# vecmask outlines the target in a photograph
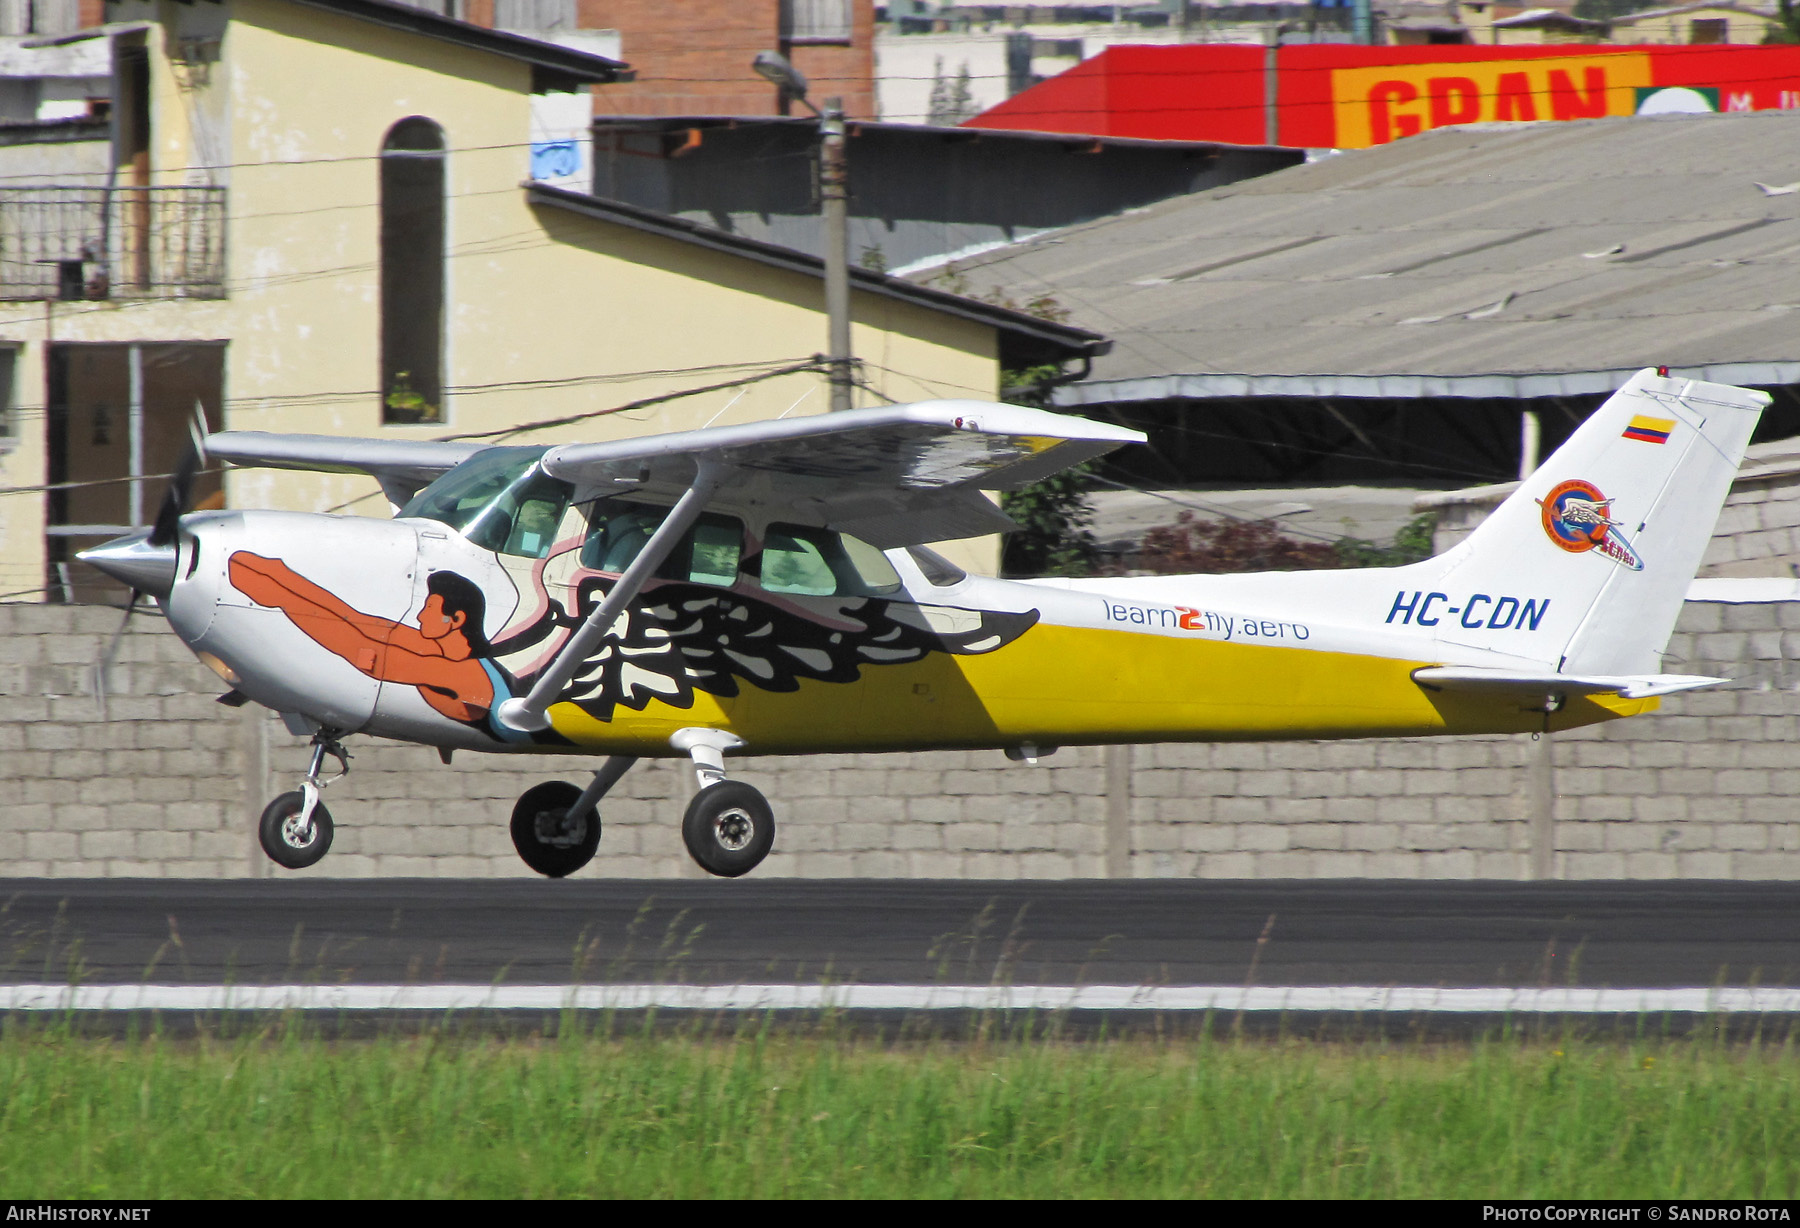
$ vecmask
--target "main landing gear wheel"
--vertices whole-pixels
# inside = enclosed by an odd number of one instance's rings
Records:
[[[584,790],[566,782],[555,781],[538,785],[526,791],[516,803],[511,820],[511,837],[522,860],[533,870],[550,878],[562,878],[585,866],[595,854],[601,837],[601,823],[597,808],[590,806],[581,814],[572,813]]]
[[[261,815],[258,832],[262,848],[273,861],[288,869],[303,869],[312,866],[325,856],[332,842],[334,826],[330,813],[321,801],[314,806],[309,823],[302,825],[301,814],[304,807],[304,794],[297,790],[281,794],[269,803]]]
[[[754,787],[738,781],[723,780],[699,790],[688,807],[683,822],[683,839],[693,859],[710,874],[723,877],[739,877],[759,865],[772,848],[775,833],[772,812],[767,801]]]

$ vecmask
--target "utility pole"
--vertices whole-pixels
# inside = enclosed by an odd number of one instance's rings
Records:
[[[828,97],[820,114],[819,132],[821,141],[819,179],[824,238],[825,305],[828,318],[828,373],[831,411],[852,409],[853,397],[849,272],[848,181],[844,115],[840,96]]]
[[[752,69],[779,88],[781,97],[799,101],[817,116],[819,137],[818,186],[824,235],[823,253],[826,313],[828,318],[827,359],[831,411],[853,408],[854,362],[851,346],[850,291],[849,283],[848,180],[845,121],[841,96],[827,97],[822,111],[807,98],[807,79],[779,52],[763,51],[754,58]]]

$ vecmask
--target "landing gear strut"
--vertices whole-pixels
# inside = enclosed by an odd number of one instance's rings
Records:
[[[313,735],[310,766],[300,790],[283,793],[270,802],[261,815],[258,830],[261,847],[272,860],[288,869],[304,869],[317,863],[329,850],[334,832],[333,819],[321,800],[322,789],[348,774],[349,755],[336,739],[338,731],[322,729]],[[321,770],[326,754],[336,758],[341,768],[334,776],[321,778]]]
[[[691,856],[705,871],[720,877],[739,877],[754,869],[771,851],[775,833],[771,807],[759,791],[746,783],[727,779],[723,765],[723,751],[744,745],[741,738],[716,730],[693,728],[680,730],[670,738],[672,747],[689,753],[699,789],[687,808],[682,827],[684,842]]]
[[[526,791],[516,803],[511,820],[511,836],[521,858],[531,869],[548,877],[560,878],[579,870],[595,855],[603,829],[596,804],[636,761],[632,756],[613,756],[597,771],[586,790],[562,781],[546,782]]]

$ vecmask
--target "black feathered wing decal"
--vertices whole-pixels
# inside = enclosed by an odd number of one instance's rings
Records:
[[[914,663],[933,651],[965,656],[991,652],[1016,639],[1038,621],[1038,612],[1008,613],[920,605],[877,598],[797,598],[795,606],[816,608],[818,617],[734,592],[690,584],[665,584],[640,596],[558,698],[576,703],[598,719],[606,720],[617,705],[640,711],[653,699],[678,708],[691,707],[695,690],[723,698],[736,697],[743,682],[765,691],[792,692],[805,680],[838,683],[856,682],[865,667]],[[584,583],[580,606],[590,610],[604,597],[605,582]]]

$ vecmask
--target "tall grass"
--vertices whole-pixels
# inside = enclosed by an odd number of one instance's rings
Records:
[[[1493,1039],[1452,1045],[1340,1044],[1216,1039],[882,1043],[824,1032],[499,1039],[443,1028],[373,1040],[331,1041],[276,1027],[242,1037],[92,1039],[67,1028],[13,1025],[0,1040],[0,1197],[882,1196],[1551,1197],[1795,1197],[1800,1173],[1800,1062],[1785,1046],[1719,1045],[1690,1039],[1617,1044]]]

